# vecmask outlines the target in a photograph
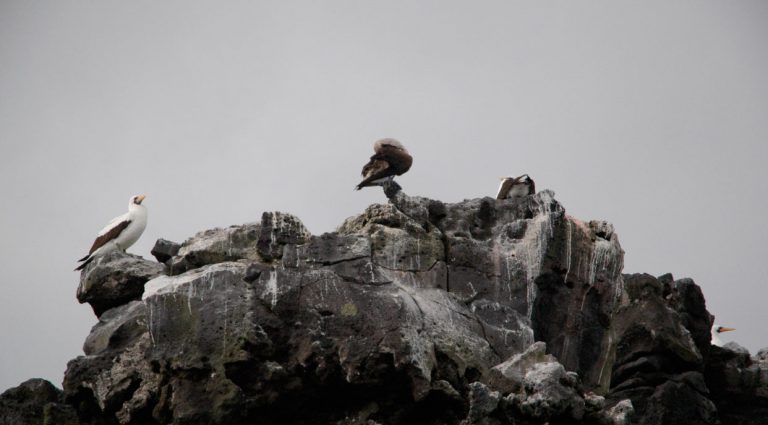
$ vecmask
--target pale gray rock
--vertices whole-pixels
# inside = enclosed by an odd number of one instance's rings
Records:
[[[90,304],[95,314],[99,317],[106,311],[134,300],[139,300],[144,290],[144,284],[149,280],[164,273],[163,265],[147,260],[135,255],[125,253],[121,251],[113,251],[95,259],[83,270],[77,292],[77,298],[80,303],[86,303]]]
[[[523,396],[517,396],[512,403],[527,417],[546,419],[565,415],[575,420],[581,420],[585,412],[585,403],[574,385],[573,378],[568,376],[563,366],[558,362],[535,363],[526,374],[523,380]]]
[[[631,419],[634,413],[634,408],[631,399],[625,399],[618,402],[608,410],[605,415],[607,419],[607,423],[611,425],[631,425],[632,423]]]
[[[247,223],[247,224],[207,230],[198,233],[183,243],[175,256],[169,260],[169,273],[173,275],[182,273],[188,270],[206,265],[243,259],[260,260],[259,253],[256,244],[260,237],[261,227],[260,223]]]
[[[261,257],[266,261],[272,261],[280,258],[283,252],[283,246],[291,244],[302,244],[307,242],[311,235],[300,220],[296,217],[289,214],[278,212],[265,212],[262,216],[257,245],[257,249]]]
[[[515,355],[506,361],[495,366],[490,370],[487,376],[487,383],[493,387],[501,390],[503,394],[520,391],[523,387],[525,377],[528,371],[532,370],[533,366],[539,363],[554,363],[557,361],[555,357],[546,353],[546,343],[538,341],[532,344],[523,352]]]

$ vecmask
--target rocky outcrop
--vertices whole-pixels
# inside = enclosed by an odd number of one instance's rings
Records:
[[[63,403],[63,393],[49,382],[41,379],[30,379],[16,387],[7,390],[0,395],[0,425],[20,425],[29,424],[52,425],[76,425],[80,423],[74,408],[67,404]]]
[[[748,351],[734,343],[730,343],[722,347],[712,346],[709,353],[709,359],[705,371],[706,383],[719,412],[722,423],[740,425],[753,424],[768,425],[768,349],[764,348],[751,358]]]
[[[394,186],[385,189],[391,200],[348,219],[334,232],[312,236],[297,217],[277,212],[264,213],[259,222],[201,232],[181,244],[160,240],[152,250],[159,264],[117,252],[93,262],[81,276],[82,301],[91,303],[99,319],[84,344],[84,354],[68,363],[62,398],[84,424],[288,424],[502,424],[575,423],[594,424],[667,423],[717,423],[720,393],[735,400],[746,392],[756,401],[765,395],[763,360],[712,354],[708,338],[711,319],[700,290],[691,280],[621,274],[624,255],[612,226],[602,221],[583,222],[568,216],[549,190],[517,200],[474,199],[452,204],[406,195]],[[730,382],[725,393],[710,391],[711,382]]]
[[[144,290],[144,284],[151,279],[163,274],[164,269],[162,265],[146,260],[138,256],[127,254],[118,251],[113,251],[90,262],[81,273],[81,278],[77,293],[77,298],[80,303],[89,303],[97,316],[112,308],[120,306],[133,300],[140,300]]]
[[[686,324],[693,329],[698,329],[699,320],[711,327],[711,319],[708,313],[702,317],[686,314],[687,321],[670,304],[688,312],[684,297],[672,297],[672,294],[695,292],[699,287],[690,288],[691,281],[686,280],[678,284],[670,279],[664,282],[646,274],[624,276],[628,300],[616,314],[613,330],[617,344],[616,358],[613,366],[611,390],[609,400],[617,402],[629,398],[635,411],[634,424],[717,424],[716,408],[710,399],[703,375],[704,359]]]

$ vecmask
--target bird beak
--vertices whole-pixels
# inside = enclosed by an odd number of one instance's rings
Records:
[[[732,331],[736,330],[735,328],[723,327],[722,327],[718,330],[722,333],[723,332]]]
[[[137,199],[138,202],[136,203],[140,204],[142,203],[146,196],[144,195],[139,195],[138,194]]]

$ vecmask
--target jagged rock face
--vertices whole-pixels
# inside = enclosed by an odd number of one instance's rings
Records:
[[[213,264],[228,261],[235,261],[241,259],[259,259],[256,243],[259,238],[261,228],[259,223],[249,223],[238,226],[233,226],[223,229],[217,228],[204,231],[197,234],[183,243],[175,256],[166,261],[169,265],[169,274],[174,275],[183,273],[189,270],[209,264]]]
[[[80,303],[89,303],[97,316],[112,308],[117,307],[133,300],[140,300],[144,290],[144,284],[149,280],[164,273],[164,267],[160,264],[146,260],[140,257],[119,251],[113,251],[92,261],[81,273],[81,278],[77,293],[77,298]]]
[[[426,231],[436,228],[435,237],[442,239],[448,277],[445,289],[462,297],[483,299],[514,310],[528,320],[537,340],[546,342],[548,348],[568,370],[577,371],[588,388],[607,390],[613,349],[608,332],[613,314],[623,293],[621,270],[623,266],[623,252],[611,225],[596,221],[585,223],[567,216],[561,205],[555,201],[551,192],[543,191],[525,199],[499,201],[489,198],[476,199],[454,204],[444,204],[431,200],[409,197],[400,192],[392,200],[393,205]]]
[[[498,201],[488,198],[447,204],[397,193],[388,205],[373,205],[361,215],[349,219],[334,233],[311,236],[297,218],[281,213],[264,213],[261,222],[202,232],[182,244],[168,263],[167,274],[148,281],[142,299],[104,312],[85,344],[86,355],[70,362],[65,381],[65,393],[86,423],[249,423],[258,418],[261,423],[365,423],[369,420],[385,423],[479,423],[485,420],[537,420],[598,418],[599,407],[580,388],[605,388],[613,349],[607,330],[622,292],[621,267],[623,254],[611,227],[602,223],[585,224],[568,217],[547,191],[516,201]],[[172,243],[163,243],[157,254],[176,251]],[[516,358],[508,367],[493,373],[494,366]],[[544,341],[531,348],[535,337]]]
[[[17,387],[9,389],[0,394],[0,425],[37,425],[41,424],[60,425],[75,425],[80,424],[75,410],[72,406],[63,403],[63,393],[49,382],[42,379],[30,379]]]
[[[747,350],[730,342],[723,347],[711,346],[705,372],[706,381],[719,412],[722,423],[726,424],[747,425],[768,425],[768,349],[762,349],[752,358]]]
[[[568,216],[549,191],[516,200],[474,199],[452,204],[406,195],[393,186],[385,188],[391,203],[371,206],[360,215],[347,219],[335,232],[312,236],[295,216],[274,212],[263,213],[260,222],[201,232],[181,244],[160,240],[152,251],[161,264],[118,252],[96,260],[82,273],[78,299],[91,304],[99,320],[84,343],[84,355],[69,362],[62,394],[40,398],[27,390],[0,396],[2,411],[19,412],[27,399],[61,424],[282,424],[286,423],[389,424],[526,424],[557,423],[614,424],[717,423],[718,417],[746,424],[761,423],[768,395],[768,355],[751,359],[737,349],[709,349],[709,329],[712,322],[699,287],[688,279],[621,274],[623,254],[612,226],[604,222],[582,222]],[[33,417],[11,416],[18,423],[39,423],[39,414]]]
[[[692,334],[702,327],[711,325],[711,317],[706,311],[700,289],[691,281],[687,279],[675,282],[669,275],[658,279],[647,274],[637,274],[624,276],[627,299],[615,316],[613,329],[617,343],[616,359],[613,368],[611,388],[609,399],[614,402],[630,398],[634,411],[633,423],[642,424],[717,424],[716,408],[712,402],[702,374],[704,359]],[[702,349],[708,346],[708,341],[702,341],[698,335]]]

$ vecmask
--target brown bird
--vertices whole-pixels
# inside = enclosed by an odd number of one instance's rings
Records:
[[[530,195],[535,193],[535,182],[526,174],[516,177],[502,177],[496,198],[497,199],[512,199]]]
[[[357,190],[367,186],[383,185],[385,182],[392,181],[395,176],[401,175],[408,171],[412,164],[412,158],[408,151],[396,139],[386,138],[377,141],[374,145],[375,154],[370,157],[370,161],[364,166],[361,173],[364,178],[355,188]]]

